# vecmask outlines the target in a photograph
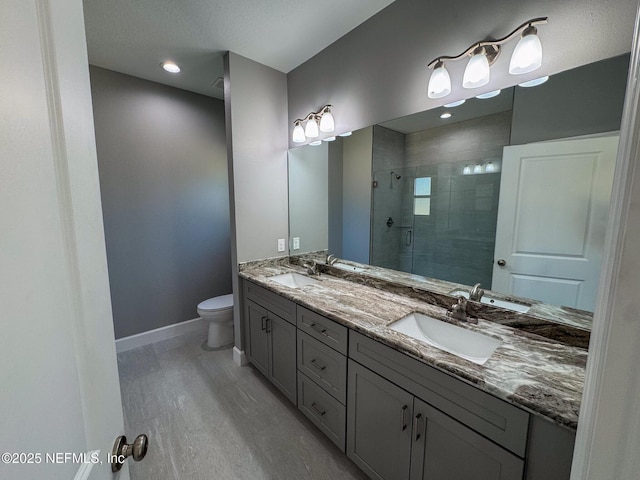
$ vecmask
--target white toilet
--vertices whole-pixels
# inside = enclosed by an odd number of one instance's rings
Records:
[[[208,340],[207,345],[212,348],[216,348],[232,344],[234,340],[233,309],[233,294],[229,294],[208,299],[198,304],[197,311],[200,317],[209,322]]]

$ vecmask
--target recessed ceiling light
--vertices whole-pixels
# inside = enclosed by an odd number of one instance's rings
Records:
[[[447,119],[452,117],[454,115],[450,114],[452,113],[446,112],[440,115],[441,120],[442,119]]]
[[[447,104],[444,105],[444,107],[449,108],[453,108],[461,105],[465,103],[466,100],[464,99],[457,101]]]
[[[546,76],[535,79],[519,84],[519,86],[524,87],[532,87],[540,85],[546,82],[549,78],[549,76]]]
[[[481,99],[487,99],[492,98],[499,95],[501,92],[501,90],[496,90],[482,94],[476,96],[476,98]]]
[[[166,71],[170,73],[179,73],[181,70],[179,66],[173,62],[170,61],[166,61],[161,64],[162,68]]]

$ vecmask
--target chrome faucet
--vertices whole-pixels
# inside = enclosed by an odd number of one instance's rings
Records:
[[[470,300],[479,302],[484,294],[485,292],[481,287],[481,283],[476,283],[471,289],[469,293],[469,298]]]
[[[320,271],[318,269],[318,265],[315,260],[310,261],[312,262],[311,264],[305,263],[302,266],[306,269],[308,274],[313,275],[320,275]]]
[[[326,258],[326,264],[329,265],[333,265],[337,262],[338,258],[332,254],[328,254]]]
[[[456,304],[452,305],[451,310],[451,317],[457,320],[475,324],[479,323],[478,322],[477,318],[469,316],[467,310],[467,299],[463,296],[459,296]]]

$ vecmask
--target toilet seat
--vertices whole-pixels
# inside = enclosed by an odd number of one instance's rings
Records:
[[[232,309],[233,307],[233,294],[224,295],[208,299],[198,304],[197,309],[203,312],[209,312],[213,313],[218,311]]]

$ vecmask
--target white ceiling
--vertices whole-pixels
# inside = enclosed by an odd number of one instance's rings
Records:
[[[222,55],[229,50],[263,64],[286,73],[298,66],[395,0],[108,0],[84,0],[85,22],[90,63],[97,66],[222,99],[222,90],[211,86],[223,74]],[[183,68],[181,73],[172,75],[163,71],[159,63],[172,59]]]

